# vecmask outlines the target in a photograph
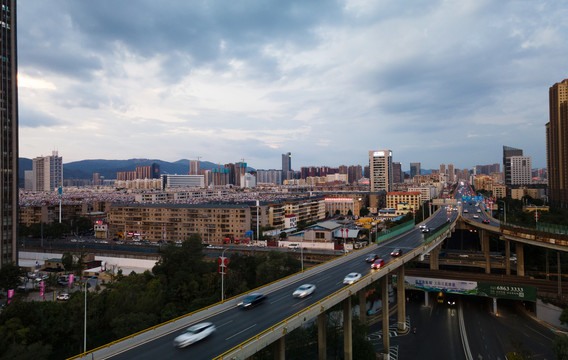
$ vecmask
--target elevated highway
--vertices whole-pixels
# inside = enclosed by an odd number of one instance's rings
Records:
[[[342,302],[347,310],[343,314],[350,319],[351,295],[358,294],[361,302],[365,304],[365,288],[379,280],[385,289],[383,293],[387,296],[387,275],[395,271],[403,276],[403,264],[415,258],[420,257],[438,247],[445,238],[449,236],[458,216],[457,211],[449,215],[451,223],[447,223],[448,215],[443,211],[437,211],[427,222],[428,228],[440,230],[425,239],[425,234],[411,224],[403,233],[384,240],[379,243],[315,267],[303,272],[255,290],[268,295],[266,302],[250,310],[242,310],[235,308],[242,296],[230,299],[215,305],[94,350],[76,357],[87,359],[149,359],[162,358],[175,359],[179,358],[204,359],[245,359],[273,342],[279,349],[283,349],[283,336],[287,333],[307,322],[315,320],[323,321],[320,316],[325,316],[325,311]],[[196,322],[210,321],[217,325],[217,330],[211,339],[182,350],[174,348],[173,339],[185,328]],[[303,283],[311,283],[317,286],[316,292],[311,296],[303,300],[291,298],[293,290]],[[364,260],[369,253],[376,253],[385,260],[386,265],[378,271],[371,271],[369,264]],[[360,272],[363,276],[361,280],[351,285],[343,286],[343,279],[349,272]],[[396,258],[390,256],[391,251],[395,248],[403,249],[403,255]],[[346,358],[351,358],[351,345],[349,341],[346,345]],[[400,323],[403,331],[405,330],[405,317],[403,313]],[[365,317],[365,305],[361,314]]]

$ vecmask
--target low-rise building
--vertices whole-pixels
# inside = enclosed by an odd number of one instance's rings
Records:
[[[411,191],[407,192],[387,192],[387,208],[395,208],[399,211],[404,211],[404,209],[412,210],[414,211],[418,210],[422,203],[421,192],[417,191]],[[400,208],[400,210],[398,204],[406,204]]]

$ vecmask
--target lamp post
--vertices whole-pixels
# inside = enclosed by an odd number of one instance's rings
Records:
[[[95,278],[97,276],[91,276],[90,278],[85,280],[85,296],[84,303],[85,301],[84,308],[84,351],[86,354],[87,350],[87,286],[88,280]]]
[[[498,200],[498,203],[503,203],[504,215],[504,219],[503,221],[505,225],[507,223],[506,218],[506,202],[503,200]]]
[[[222,272],[221,270],[222,286],[222,294],[221,302],[225,301],[224,300],[224,274],[226,271],[226,265],[223,270]],[[224,255],[225,251],[230,249],[233,247],[229,247],[229,248],[224,249],[221,256],[221,262],[224,261]]]

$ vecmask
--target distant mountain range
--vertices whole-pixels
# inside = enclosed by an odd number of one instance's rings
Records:
[[[159,165],[161,174],[177,174],[179,175],[188,174],[190,160],[186,159],[182,159],[175,162],[170,162],[154,159],[107,160],[98,159],[96,160],[84,160],[63,164],[63,175],[64,179],[93,179],[93,173],[98,173],[106,179],[116,179],[117,172],[126,171],[134,171],[136,167],[153,165],[151,164],[155,163]],[[19,158],[19,174],[20,182],[23,182],[24,176],[24,171],[33,169],[33,160],[26,158]],[[220,165],[206,161],[200,161],[200,169],[210,170]]]

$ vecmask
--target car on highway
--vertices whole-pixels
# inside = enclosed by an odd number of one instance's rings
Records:
[[[310,295],[315,291],[316,287],[314,284],[303,284],[294,291],[292,295],[297,298],[302,298],[306,297]]]
[[[378,259],[379,259],[379,255],[377,254],[369,254],[365,260],[367,263],[371,263]]]
[[[56,299],[59,301],[65,301],[69,300],[69,294],[67,293],[61,293],[57,295]]]
[[[237,304],[238,307],[242,309],[247,309],[255,306],[261,303],[266,299],[266,295],[259,293],[254,293],[247,295],[242,301]]]
[[[483,218],[482,223],[486,224],[490,224],[490,220],[488,219],[484,219]]]
[[[402,255],[402,250],[400,248],[396,248],[389,254],[393,257],[397,257],[401,255]]]
[[[383,259],[379,259],[375,261],[374,261],[371,266],[371,269],[379,269],[385,265],[385,261]]]
[[[463,210],[464,213],[468,213],[469,211],[466,209]]]
[[[424,233],[429,233],[430,231],[431,230],[427,227],[425,227],[421,230],[423,234]]]
[[[216,329],[215,325],[210,322],[204,322],[192,326],[186,329],[184,333],[178,336],[174,340],[174,346],[181,348],[188,346],[196,342],[204,339],[212,334]]]
[[[477,209],[477,213],[481,213],[481,210],[479,209]]]
[[[344,284],[352,284],[356,282],[361,279],[361,275],[362,274],[353,272],[354,273],[350,273],[344,278],[343,283]]]
[[[477,215],[473,215],[473,216],[474,219],[478,219],[480,217]]]

